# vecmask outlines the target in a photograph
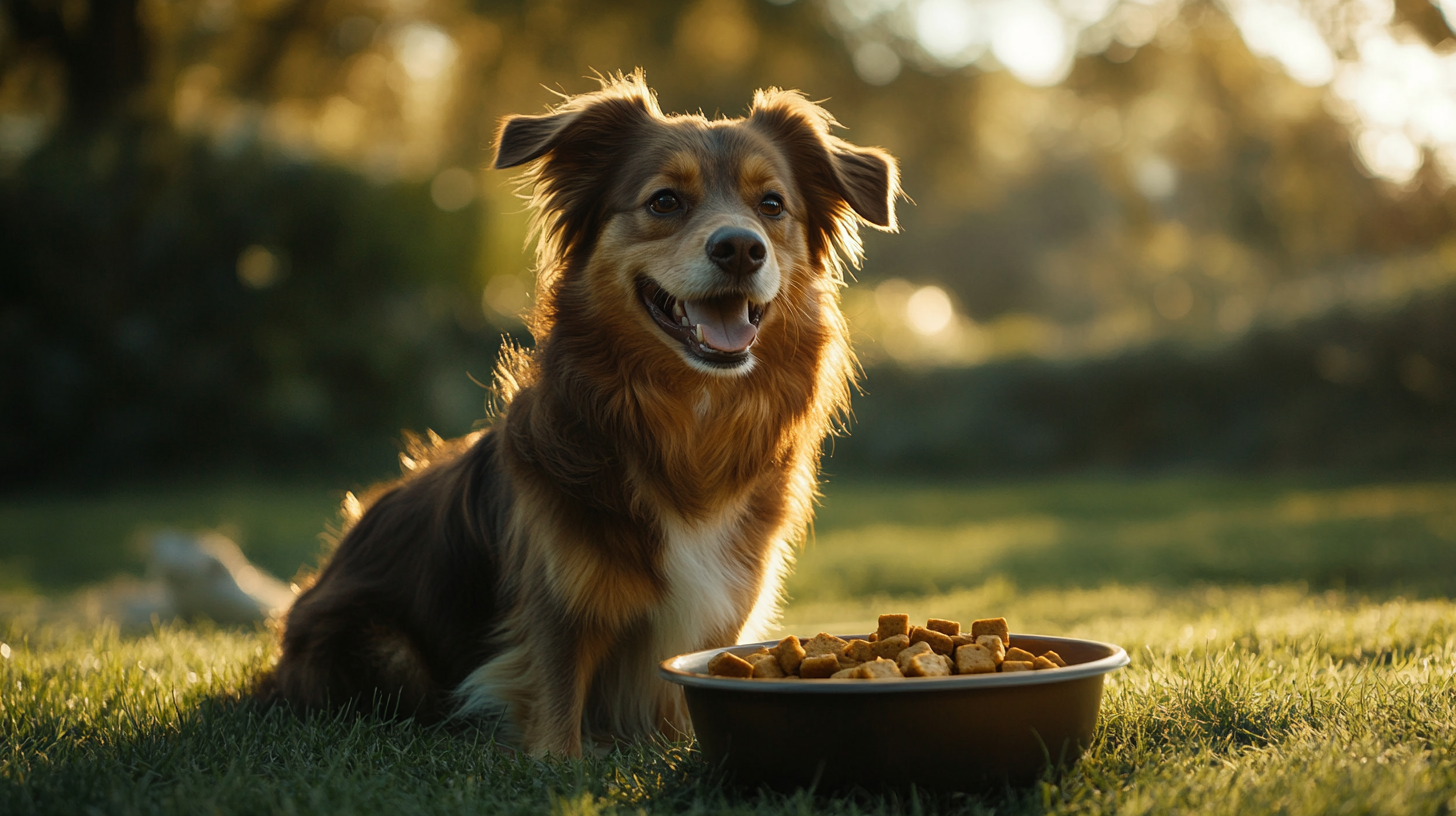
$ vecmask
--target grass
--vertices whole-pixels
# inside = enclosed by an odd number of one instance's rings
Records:
[[[1449,814],[1456,811],[1456,603],[1450,601],[1456,533],[1456,484],[1347,485],[1191,480],[1116,483],[1080,481],[952,488],[846,484],[829,492],[815,538],[793,579],[786,629],[865,629],[880,610],[963,618],[1005,613],[1017,629],[1111,640],[1127,647],[1134,663],[1108,680],[1096,742],[1074,770],[1024,789],[973,796],[917,793],[784,794],[728,788],[690,744],[651,743],[580,761],[532,762],[495,750],[483,733],[353,719],[297,720],[236,701],[271,649],[267,632],[164,625],[143,636],[46,619],[41,600],[12,593],[0,614],[0,729],[0,813],[862,813],[1334,813]],[[99,529],[103,517],[124,542],[134,528],[168,523],[167,507],[209,524],[230,522],[255,557],[255,529],[266,529],[279,560],[307,561],[330,503],[321,489],[316,503],[301,491],[277,518],[261,503],[231,500],[203,491],[141,503],[104,500],[0,505],[0,561],[14,556],[17,530]],[[24,590],[53,596],[73,584],[32,580]],[[140,569],[134,553],[117,558],[121,569]],[[48,565],[30,576],[62,575]]]

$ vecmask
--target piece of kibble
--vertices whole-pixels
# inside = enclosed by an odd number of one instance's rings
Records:
[[[1035,655],[1018,647],[1010,647],[1006,652],[1003,660],[1026,662],[1034,662]]]
[[[873,652],[875,657],[880,657],[895,660],[903,650],[909,646],[909,639],[907,635],[897,635],[873,644]]]
[[[1006,647],[998,635],[991,634],[979,636],[975,642],[988,650],[991,654],[997,666],[1004,660],[1006,652]]]
[[[804,658],[799,667],[799,675],[805,679],[826,678],[841,670],[838,656],[833,653]]]
[[[825,655],[841,655],[849,642],[827,633],[821,632],[809,640],[802,643],[806,656],[811,657]]]
[[[778,662],[773,656],[769,656],[768,659],[758,661],[753,664],[752,678],[757,679],[773,679],[782,678],[786,676]]]
[[[904,676],[895,661],[882,658],[877,658],[858,667],[857,671],[859,677],[872,680],[899,677]]]
[[[1036,670],[1041,670],[1059,668],[1057,664],[1043,656],[1037,656],[1033,662],[1033,668]]]
[[[746,678],[751,677],[753,672],[753,665],[747,661],[731,653],[725,651],[718,654],[709,662],[708,671],[710,675],[723,677]]]
[[[976,642],[976,639],[967,633],[962,633],[951,637],[953,648],[956,648]]]
[[[798,673],[800,664],[807,654],[796,636],[790,635],[782,640],[769,651],[777,658],[781,668],[786,675],[794,675]]]
[[[954,637],[960,634],[961,626],[958,621],[932,618],[928,620],[925,628],[942,633],[950,637]]]
[[[923,641],[918,643],[910,645],[903,649],[897,656],[897,663],[903,672],[908,670],[909,661],[919,655],[933,653],[933,650],[929,644]]]
[[[1045,652],[1040,656],[1048,659],[1059,667],[1066,667],[1066,662],[1057,652],[1048,650],[1050,651]]]
[[[1000,669],[1003,672],[1031,671],[1035,668],[1032,661],[1026,661],[1006,660],[1002,662]]]
[[[1010,646],[1009,631],[1005,618],[998,618],[977,620],[972,623],[971,632],[972,636],[976,638],[986,634],[997,634],[1006,646]]]
[[[884,640],[897,635],[908,635],[910,630],[908,614],[887,614],[878,616],[877,640]]]
[[[878,632],[873,632],[868,634],[867,640],[872,643],[879,640],[879,636]]]
[[[952,665],[950,659],[944,655],[932,652],[927,654],[919,654],[912,658],[904,675],[908,677],[927,677],[948,676],[952,674]]]
[[[949,654],[954,648],[950,636],[922,627],[917,626],[912,629],[909,637],[911,644],[919,642],[927,642],[936,653],[943,654]]]
[[[972,674],[995,673],[997,666],[992,654],[987,648],[979,644],[968,644],[957,649],[955,654],[957,674]]]
[[[828,677],[828,679],[859,679],[861,675],[859,673],[859,666],[841,669]]]
[[[876,655],[874,649],[874,645],[868,641],[864,640],[851,640],[845,650],[844,654],[848,657],[858,662],[866,662],[875,659]]]

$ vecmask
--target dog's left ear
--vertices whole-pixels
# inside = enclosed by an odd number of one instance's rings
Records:
[[[855,146],[831,134],[830,128],[838,124],[829,113],[797,92],[769,89],[757,91],[749,119],[751,124],[764,130],[793,153],[798,172],[808,177],[805,181],[833,190],[864,223],[885,231],[898,230],[894,203],[901,195],[898,165],[893,158],[881,149]]]

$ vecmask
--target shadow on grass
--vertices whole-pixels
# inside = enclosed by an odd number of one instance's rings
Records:
[[[789,793],[741,788],[705,761],[692,743],[657,741],[632,744],[579,760],[533,759],[499,747],[485,730],[457,724],[428,726],[348,713],[297,717],[285,709],[234,696],[212,696],[164,711],[127,710],[104,729],[81,729],[55,717],[35,717],[11,745],[7,771],[0,778],[0,813],[380,813],[551,813],[580,814],[653,812],[798,813],[980,813],[1040,810],[1030,789],[974,795],[906,790],[827,792],[806,790]]]

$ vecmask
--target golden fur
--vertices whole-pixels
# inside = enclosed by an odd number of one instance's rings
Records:
[[[496,167],[524,166],[537,239],[537,301],[529,322],[536,349],[503,351],[497,375],[500,413],[490,428],[459,440],[415,444],[406,476],[368,495],[316,583],[299,598],[287,622],[268,693],[305,708],[382,700],[419,717],[502,712],[514,739],[533,753],[580,754],[584,740],[686,733],[689,724],[677,693],[655,676],[657,662],[676,653],[734,643],[772,621],[792,549],[811,521],[821,442],[848,404],[854,365],[838,300],[844,261],[858,261],[858,224],[893,230],[898,170],[883,151],[852,146],[831,135],[829,114],[793,91],[760,90],[745,119],[709,121],[699,116],[664,116],[640,73],[604,79],[602,90],[567,99],[547,115],[508,117],[499,132]],[[717,333],[678,327],[691,314],[722,321]]]

